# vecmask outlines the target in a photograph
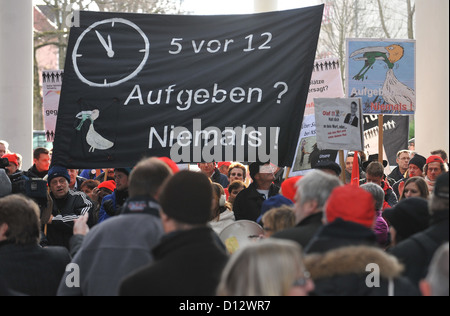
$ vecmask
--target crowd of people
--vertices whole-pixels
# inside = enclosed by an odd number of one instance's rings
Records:
[[[386,161],[380,162],[377,155],[366,156],[361,153],[348,153],[344,169],[333,161],[322,161],[302,176],[289,177],[283,169],[266,162],[220,162],[198,163],[196,170],[182,169],[168,157],[149,157],[128,168],[80,170],[51,165],[51,152],[44,148],[35,148],[32,168],[22,171],[20,154],[12,152],[7,141],[0,141],[0,155],[3,165],[0,169],[0,295],[53,296],[294,296],[409,296],[448,295],[449,186],[447,153],[441,149],[424,155],[405,149],[397,153],[397,167],[386,175]],[[228,226],[248,220],[260,226],[261,234],[245,245],[235,238],[224,239],[222,232]],[[358,184],[350,181],[355,169],[359,176]]]

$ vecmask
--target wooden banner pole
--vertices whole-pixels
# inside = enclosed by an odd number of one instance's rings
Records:
[[[378,116],[378,127],[379,131],[378,136],[378,152],[379,156],[378,157],[378,161],[381,163],[383,163],[383,154],[384,156],[383,149],[383,133],[384,135],[383,126],[383,116],[384,115],[380,114]]]
[[[345,183],[345,163],[344,152],[343,150],[339,150],[339,160],[342,172],[341,170],[341,172],[340,176],[342,183],[346,184]]]

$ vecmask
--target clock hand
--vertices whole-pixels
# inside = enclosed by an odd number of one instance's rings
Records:
[[[100,42],[103,46],[107,52],[108,57],[112,58],[114,56],[114,52],[112,49],[112,45],[110,36],[108,34],[108,40],[109,44],[107,44],[105,40],[100,33],[97,30],[95,31]]]

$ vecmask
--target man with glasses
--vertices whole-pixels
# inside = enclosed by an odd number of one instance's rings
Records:
[[[410,159],[410,151],[408,150],[401,150],[397,152],[396,159],[397,167],[387,176],[395,180],[395,182],[407,177],[406,174],[407,173]]]

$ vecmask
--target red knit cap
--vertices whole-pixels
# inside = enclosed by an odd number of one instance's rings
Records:
[[[289,199],[294,202],[295,202],[295,198],[297,190],[296,183],[303,177],[301,176],[295,176],[297,177],[292,177],[287,179],[282,182],[281,187],[281,192],[283,196]]]
[[[116,184],[114,180],[107,180],[109,181],[105,181],[101,183],[98,186],[99,190],[101,188],[105,188],[110,190],[113,191],[115,190],[116,186]]]
[[[177,164],[174,161],[167,157],[159,157],[158,159],[162,161],[167,164],[174,174],[178,172],[179,172],[179,168]]]
[[[346,221],[358,223],[368,228],[372,228],[376,217],[375,204],[374,200],[371,194],[362,188],[352,185],[345,185],[334,188],[327,202],[326,209],[326,214],[328,223],[333,222],[335,219],[340,218]]]
[[[229,167],[231,164],[231,162],[218,162],[218,168],[222,168],[220,167],[225,166]]]
[[[436,155],[432,155],[427,158],[426,163],[427,164],[434,162],[444,163],[443,159],[440,156]]]
[[[7,158],[10,163],[14,163],[17,167],[19,165],[18,160],[18,156],[14,153],[8,153],[10,154],[5,154],[0,158]]]

